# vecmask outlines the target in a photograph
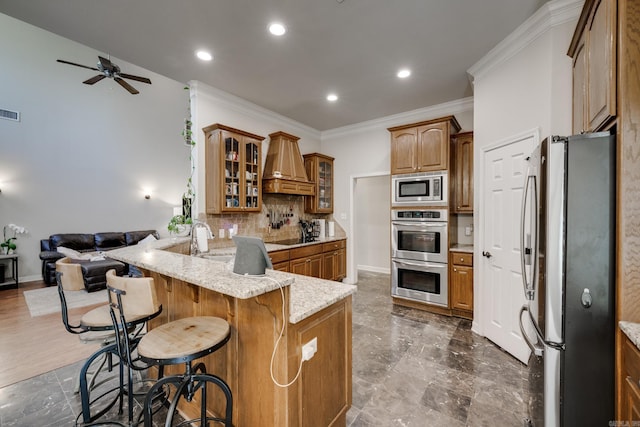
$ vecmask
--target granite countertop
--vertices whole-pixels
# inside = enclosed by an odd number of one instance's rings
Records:
[[[460,252],[473,253],[473,249],[474,249],[472,244],[452,244],[450,248],[450,251]]]
[[[640,324],[632,322],[624,321],[620,321],[619,326],[623,333],[640,349]]]
[[[356,292],[357,286],[268,269],[265,276],[256,277],[244,276],[233,273],[231,263],[179,254],[163,250],[180,243],[188,242],[190,238],[170,238],[156,241],[142,246],[136,245],[110,251],[108,257],[147,269],[227,295],[242,299],[248,299],[277,289],[281,286],[290,286],[290,323],[297,323],[338,301]],[[210,250],[210,255],[235,255],[235,247]],[[295,247],[303,245],[281,245],[267,244],[267,250],[271,251]]]

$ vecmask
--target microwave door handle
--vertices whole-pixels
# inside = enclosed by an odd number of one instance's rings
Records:
[[[438,264],[425,262],[421,263],[414,263],[406,261],[402,261],[394,260],[397,264],[423,268],[427,267],[430,268],[447,268],[449,264]]]

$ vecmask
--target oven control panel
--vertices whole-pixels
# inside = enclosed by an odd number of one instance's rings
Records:
[[[421,221],[427,220],[430,221],[447,221],[448,214],[446,208],[441,210],[392,210],[392,220],[398,220]]]

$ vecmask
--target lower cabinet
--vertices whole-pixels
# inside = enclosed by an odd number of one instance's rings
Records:
[[[274,251],[269,253],[273,266],[274,270],[288,272],[330,280],[340,281],[346,277],[346,241],[345,239],[324,243],[311,244],[287,250]]]
[[[273,265],[274,270],[286,272],[290,272],[290,265],[289,261],[290,257],[290,250],[283,250],[281,251],[269,252],[269,256]]]
[[[622,352],[623,356],[622,365],[622,375],[623,379],[622,390],[622,412],[620,421],[629,426],[640,425],[640,352],[636,346],[631,342],[625,334],[621,334],[624,335]]]
[[[323,244],[323,271],[322,278],[336,281],[340,281],[346,277],[346,241],[343,240]]]
[[[449,288],[450,294],[450,306],[453,315],[469,319],[473,319],[473,254],[464,252],[452,252],[450,254]]]

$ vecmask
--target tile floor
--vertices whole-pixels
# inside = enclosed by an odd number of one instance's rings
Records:
[[[527,367],[502,351],[489,341],[471,332],[471,322],[462,319],[445,317],[416,310],[393,306],[389,294],[389,275],[361,271],[359,275],[358,292],[354,297],[353,312],[353,405],[347,416],[347,425],[351,427],[382,426],[522,426],[527,413],[529,373]],[[74,364],[4,388],[0,390],[0,427],[73,426],[80,407],[78,396],[73,393],[74,379],[80,364]]]

